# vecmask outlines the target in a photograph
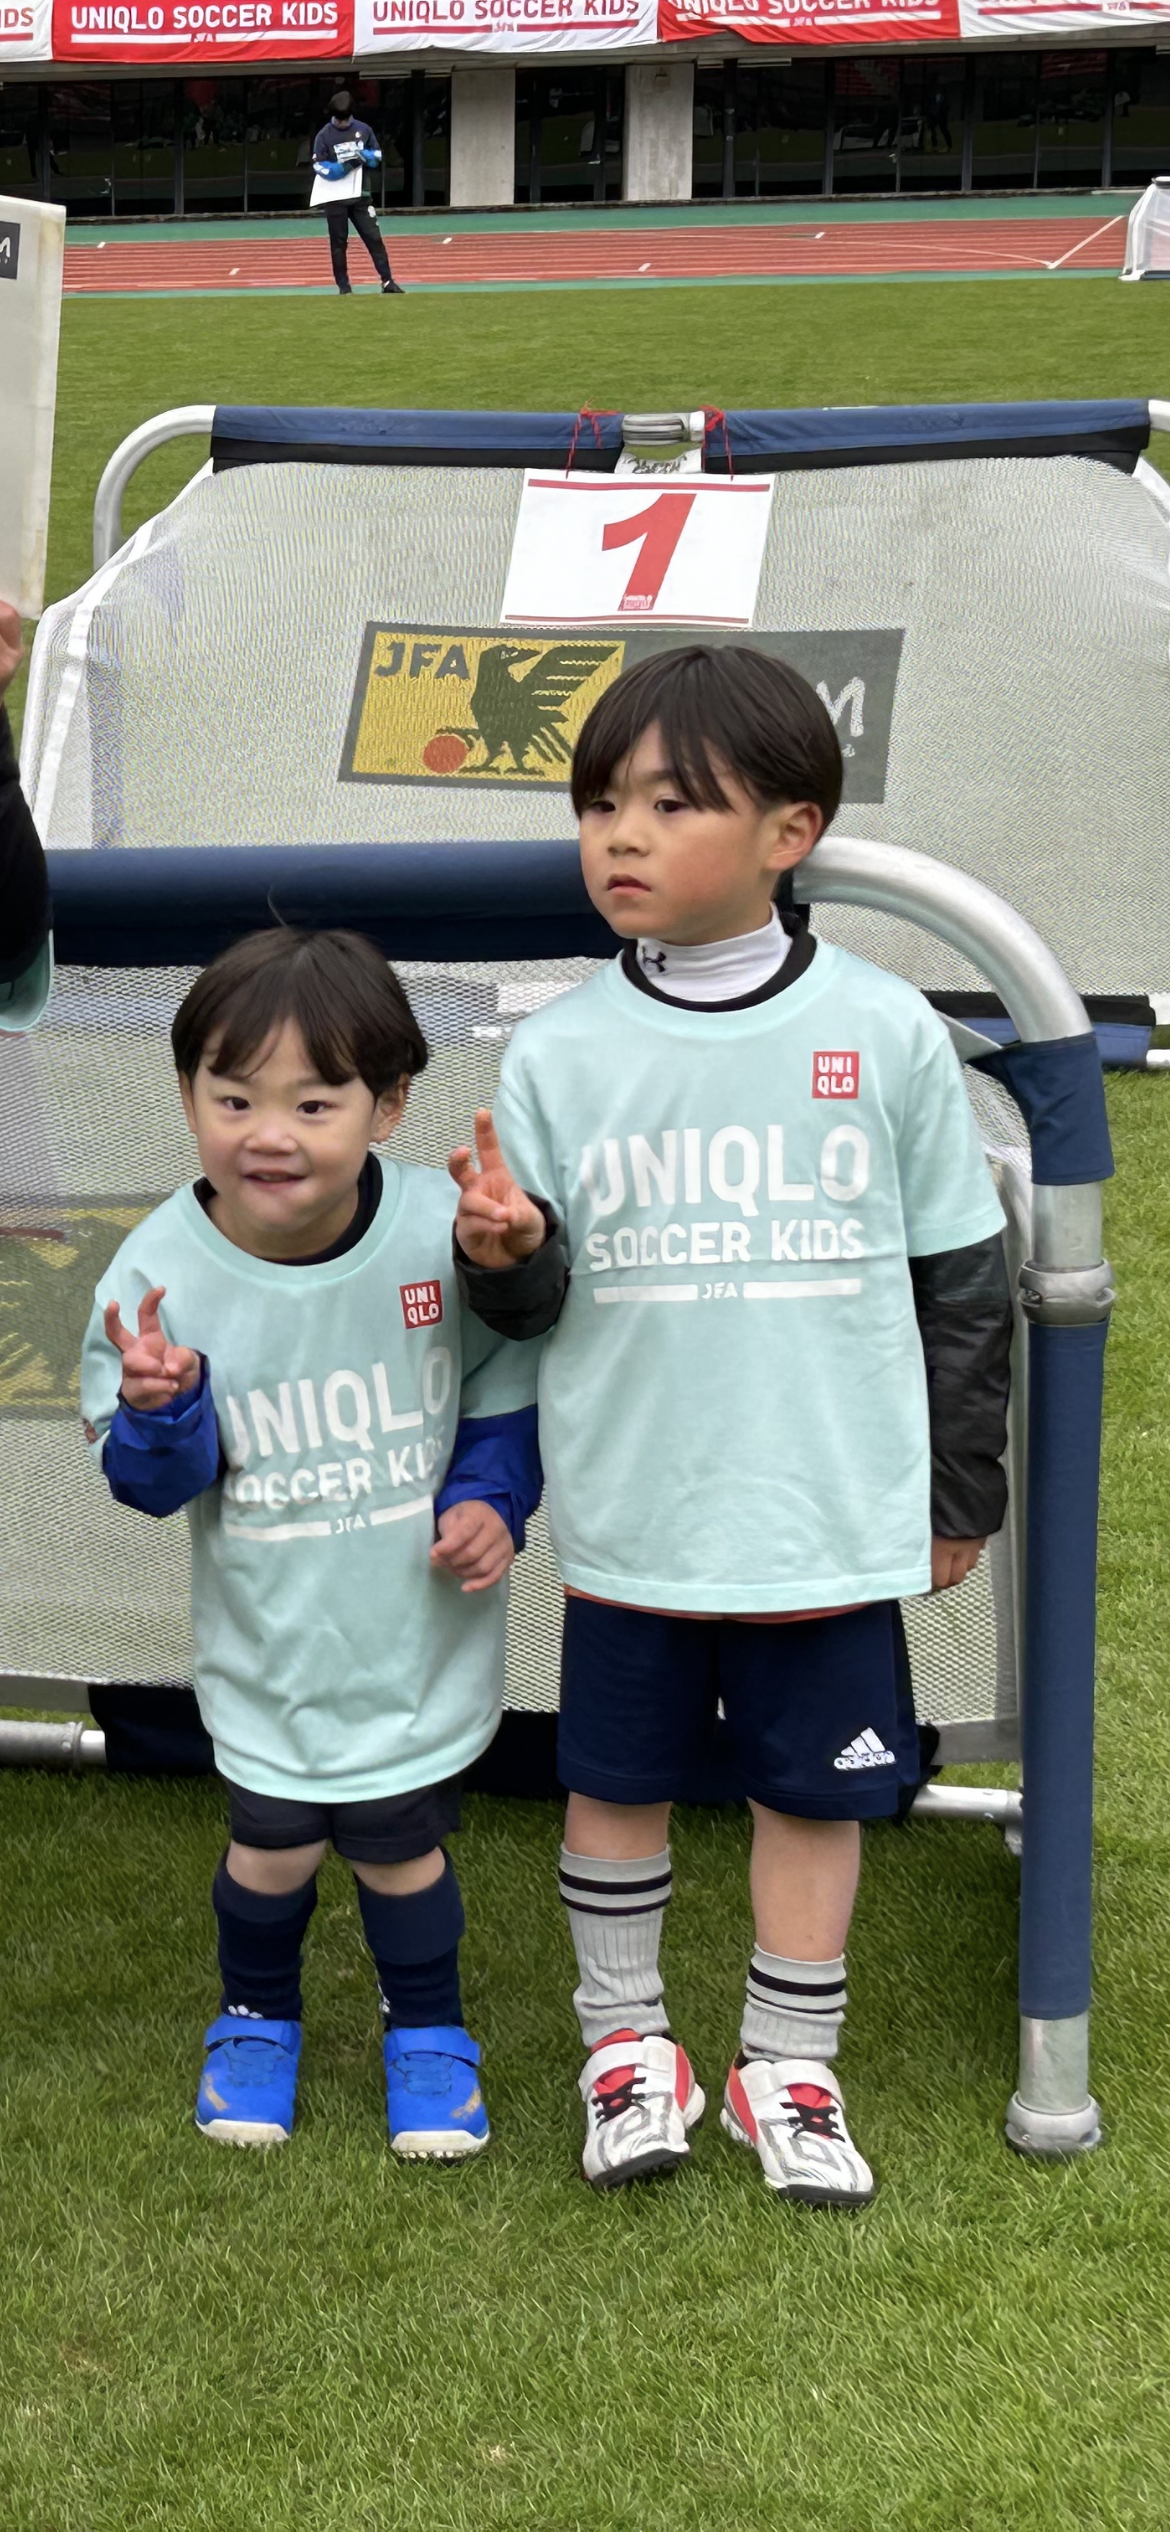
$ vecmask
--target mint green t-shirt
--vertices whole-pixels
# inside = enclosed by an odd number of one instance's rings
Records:
[[[572,1273],[563,1314],[546,1343],[539,1371],[540,1435],[551,1527],[566,1584],[584,1594],[641,1608],[735,1614],[823,1608],[920,1593],[930,1588],[930,1454],[925,1371],[907,1259],[986,1239],[1003,1220],[946,1028],[913,987],[823,941],[806,971],[777,994],[736,1012],[672,1007],[641,992],[616,963],[519,1024],[505,1057],[496,1116],[502,1149],[518,1181],[551,1204],[567,1225]]]
[[[457,1773],[483,1751],[496,1727],[503,1693],[507,1584],[465,1597],[456,1578],[430,1568],[434,1509],[460,1418],[503,1415],[534,1401],[537,1347],[496,1340],[462,1308],[453,1272],[451,1231],[457,1191],[441,1172],[382,1160],[384,1190],[372,1224],[354,1248],[327,1263],[290,1267],[258,1260],[224,1239],[187,1186],[162,1205],[125,1240],[99,1286],[82,1358],[82,1405],[97,1462],[117,1404],[121,1359],[103,1334],[103,1305],[114,1297],[129,1328],[148,1288],[167,1287],[159,1316],[168,1336],[206,1356],[227,1474],[186,1507],[191,1531],[195,1688],[221,1771],[247,1789],[281,1798],[350,1803],[415,1789]]]

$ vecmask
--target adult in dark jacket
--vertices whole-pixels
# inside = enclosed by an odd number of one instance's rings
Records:
[[[0,1031],[12,1031],[32,1026],[44,1007],[51,978],[49,938],[50,905],[45,858],[30,811],[21,790],[15,749],[6,710],[0,700]],[[0,699],[11,684],[21,658],[21,624],[16,609],[0,600]]]
[[[350,92],[342,90],[331,100],[331,120],[318,132],[312,149],[315,174],[329,182],[338,182],[350,175],[359,163],[365,170],[381,164],[381,150],[369,125],[353,116]],[[386,249],[376,219],[365,194],[365,177],[360,195],[325,207],[333,274],[340,295],[351,295],[347,256],[349,222],[367,248],[380,280],[383,295],[404,295],[392,275]]]

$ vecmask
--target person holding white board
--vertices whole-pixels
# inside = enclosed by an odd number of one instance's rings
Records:
[[[370,126],[354,117],[350,92],[342,89],[331,101],[330,120],[317,134],[313,147],[314,184],[309,207],[325,209],[333,274],[340,296],[353,293],[348,272],[348,226],[350,222],[366,247],[380,279],[382,295],[404,295],[392,275],[386,249],[373,210],[364,196],[366,170],[380,164],[382,153]]]

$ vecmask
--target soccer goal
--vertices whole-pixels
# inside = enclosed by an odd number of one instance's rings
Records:
[[[7,1096],[2,1223],[13,1313],[0,1362],[0,1695],[9,1706],[94,1713],[115,1740],[129,1706],[173,1713],[189,1677],[185,1524],[142,1525],[95,1486],[76,1431],[76,1358],[94,1284],[127,1228],[193,1168],[169,1069],[168,1023],[197,965],[228,939],[270,919],[360,924],[395,958],[435,1053],[400,1134],[404,1156],[439,1162],[492,1088],[514,1022],[612,953],[612,938],[583,898],[564,781],[575,727],[617,666],[688,628],[646,621],[507,623],[509,574],[526,474],[627,475],[634,509],[701,460],[774,481],[748,638],[788,656],[825,694],[846,749],[846,807],[799,877],[817,929],[905,972],[948,1010],[1005,1208],[1018,1307],[1009,1523],[962,1591],[906,1609],[919,1720],[937,1729],[941,1763],[1024,1756],[1020,2073],[1008,2135],[1029,2151],[1078,2151],[1099,2132],[1087,2076],[1094,1578],[1101,1373],[1111,1291],[1101,1248],[1099,1181],[1109,1172],[1099,1056],[1080,992],[1107,994],[1148,1048],[1155,1017],[1132,1017],[1166,911],[1153,877],[1157,819],[1125,697],[1138,693],[1143,744],[1167,752],[1165,633],[1145,567],[1166,569],[1167,513],[1135,473],[1150,421],[1144,406],[814,415],[639,417],[190,412],[146,427],[106,471],[95,578],[42,622],[30,691],[25,771],[52,855],[59,979],[44,1027],[0,1044]],[[524,1746],[548,1747],[557,1693],[559,1578],[539,1519],[513,1589],[505,1736],[521,1774]],[[118,545],[117,502],[132,459],[176,427],[212,429],[213,463],[163,515]],[[1145,921],[1137,922],[1077,782],[1117,819],[1108,755],[1125,707],[1129,745],[1117,753]],[[102,1759],[98,1730],[0,1724],[0,1755]],[[937,1784],[918,1797],[920,1811],[1021,1822],[1020,1795]],[[1073,705],[1036,560],[1020,551],[1025,519],[1065,611]],[[1133,606],[1125,670],[1110,665],[1118,611]],[[974,786],[963,854],[962,783]]]
[[[1155,177],[1131,210],[1128,221],[1125,261],[1120,278],[1124,281],[1170,279],[1170,177]]]

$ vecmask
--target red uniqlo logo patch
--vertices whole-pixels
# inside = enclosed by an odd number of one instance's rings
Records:
[[[400,1286],[400,1294],[405,1324],[408,1329],[433,1327],[441,1322],[443,1316],[441,1283],[436,1279]]]
[[[856,1099],[859,1089],[859,1055],[857,1051],[822,1051],[814,1053],[812,1091],[814,1098]]]

